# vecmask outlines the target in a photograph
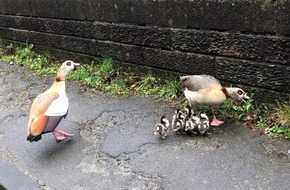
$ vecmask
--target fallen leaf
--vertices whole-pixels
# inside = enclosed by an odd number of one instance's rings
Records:
[[[255,125],[251,123],[247,123],[249,127],[252,131],[255,131]]]

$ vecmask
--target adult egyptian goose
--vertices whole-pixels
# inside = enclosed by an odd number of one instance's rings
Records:
[[[51,132],[56,140],[58,142],[64,139],[74,135],[56,129],[61,120],[67,116],[69,103],[66,95],[65,82],[65,78],[68,73],[73,70],[81,64],[72,61],[66,60],[61,66],[58,71],[54,82],[50,88],[41,94],[36,97],[32,104],[29,117],[28,126],[28,133],[27,140],[31,142],[33,141],[37,141],[41,139],[43,134]]]
[[[168,126],[169,128],[169,123],[168,118],[167,120],[165,116],[161,116],[160,121],[160,122],[155,125],[155,129],[154,134],[158,136],[163,139],[167,136]]]
[[[186,76],[181,76],[180,78],[182,82],[182,86],[184,94],[188,101],[191,106],[203,105],[205,106],[215,106],[220,105],[225,102],[228,97],[233,99],[245,101],[249,99],[247,95],[241,88],[223,87],[217,79],[212,76],[206,75],[188,75]],[[211,107],[213,116],[213,119],[211,123],[212,126],[218,126],[224,122],[219,120],[218,120],[215,115],[212,107]]]

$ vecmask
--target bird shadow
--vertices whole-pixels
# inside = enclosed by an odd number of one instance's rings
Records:
[[[71,138],[67,139],[66,139],[60,142],[57,142],[53,140],[49,139],[50,141],[45,143],[45,148],[40,149],[37,154],[38,159],[41,159],[42,161],[46,160],[47,161],[56,160],[60,158],[63,159],[64,157],[68,157],[72,151],[70,150],[74,149],[75,145],[77,144],[75,139]]]

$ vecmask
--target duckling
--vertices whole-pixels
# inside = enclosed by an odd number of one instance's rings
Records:
[[[173,131],[178,133],[179,135],[184,129],[184,116],[180,110],[175,111],[177,112],[176,115],[173,116],[172,123],[172,129]]]
[[[184,121],[184,131],[188,133],[190,132],[190,134],[193,128],[194,128],[194,124],[192,119],[193,113],[191,108],[188,104],[184,110],[183,109],[184,118],[185,116]]]
[[[189,119],[185,120],[184,127],[184,131],[188,133],[191,133],[191,131],[194,126],[192,125],[194,125],[192,119],[191,118],[187,118]]]
[[[176,109],[174,112],[174,114],[172,118],[172,126],[173,126],[176,120],[177,119],[178,119],[181,112],[180,109]]]
[[[192,109],[188,104],[182,111],[183,116],[185,120],[186,120],[192,116],[193,112],[192,113]]]
[[[198,132],[201,135],[206,135],[208,133],[209,127],[209,120],[207,115],[203,113],[200,114],[200,119],[198,125],[197,124]]]
[[[192,117],[188,119],[185,123],[185,132],[196,134],[197,134],[196,129],[199,121],[199,117],[193,116]]]
[[[169,125],[169,123],[168,119],[165,119],[167,118],[163,115],[162,117],[161,115],[160,122],[155,125],[155,128],[154,135],[160,136],[160,138],[165,139],[163,138],[167,137],[167,133]]]
[[[190,106],[196,106],[200,105],[211,106],[213,117],[211,124],[213,126],[218,126],[224,122],[219,120],[215,116],[214,110],[212,106],[216,106],[220,105],[225,102],[227,98],[230,98],[246,102],[245,101],[251,98],[240,88],[233,88],[223,87],[217,79],[212,76],[206,75],[189,75],[180,77],[182,84],[182,88],[185,96],[189,102]]]
[[[195,115],[191,117],[191,124],[192,122],[191,127],[191,132],[196,135],[198,134],[198,125],[200,121],[200,118],[197,116]]]

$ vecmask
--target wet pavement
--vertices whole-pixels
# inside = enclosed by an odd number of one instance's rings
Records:
[[[35,96],[47,89],[54,80],[53,76],[38,75],[20,66],[12,65],[0,61],[0,184],[9,189],[34,189],[101,190],[120,190],[124,189],[137,190],[157,189],[172,190],[190,190],[194,189],[205,190],[228,190],[257,189],[270,190],[277,189],[282,190],[290,189],[290,158],[288,152],[290,145],[290,141],[284,140],[271,139],[257,132],[252,132],[248,127],[238,123],[227,122],[221,126],[211,130],[211,134],[205,137],[185,135],[177,135],[170,131],[167,139],[160,139],[153,135],[153,127],[163,113],[171,118],[174,112],[165,104],[153,98],[137,96],[123,97],[114,97],[91,90],[74,81],[67,81],[67,93],[70,103],[70,108],[67,118],[60,123],[59,128],[76,135],[57,144],[51,134],[45,134],[40,141],[31,143],[26,141],[27,131],[27,123],[30,106]]]

